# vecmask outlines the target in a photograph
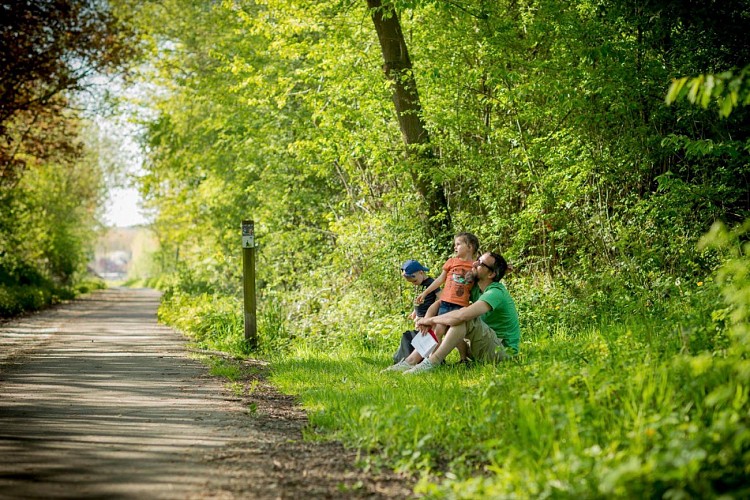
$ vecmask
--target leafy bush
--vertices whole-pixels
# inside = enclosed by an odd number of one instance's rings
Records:
[[[95,290],[105,289],[107,286],[105,282],[101,278],[88,276],[82,281],[76,284],[74,288],[76,294],[85,294]]]
[[[71,300],[81,294],[88,293],[93,290],[105,288],[106,284],[101,279],[88,277],[73,286],[59,286],[43,279],[35,280],[39,284],[33,285],[12,285],[0,284],[0,318],[10,318],[26,312],[39,310],[64,300]]]
[[[38,310],[57,301],[60,290],[49,287],[31,286],[12,286],[0,285],[0,317],[6,318],[15,316],[24,312]]]
[[[743,480],[750,460],[747,341],[750,304],[750,247],[742,231],[727,232],[715,229],[706,240],[724,263],[720,271],[696,282],[694,277],[675,278],[653,273],[651,286],[638,293],[637,282],[649,275],[611,274],[587,284],[583,279],[547,281],[518,274],[508,284],[522,311],[523,342],[519,358],[496,368],[482,365],[469,369],[447,366],[437,373],[419,377],[374,374],[390,362],[388,347],[370,349],[363,345],[361,325],[367,323],[366,316],[333,343],[299,342],[289,356],[274,363],[274,381],[287,392],[298,395],[310,411],[311,424],[318,434],[339,439],[370,453],[368,460],[423,474],[416,492],[437,498],[517,497],[713,497],[725,494],[742,497],[749,493]],[[382,345],[396,346],[395,330]]]
[[[4,285],[0,285],[0,317],[4,318],[13,317],[24,311],[13,289]]]

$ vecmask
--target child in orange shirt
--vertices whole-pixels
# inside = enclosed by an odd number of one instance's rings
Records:
[[[444,285],[440,298],[440,304],[438,315],[446,313],[469,305],[470,291],[474,283],[473,264],[477,258],[479,243],[478,238],[471,233],[463,232],[456,235],[454,239],[454,246],[455,256],[447,260],[439,277],[416,298],[416,303],[420,305],[430,293]],[[447,332],[447,325],[436,325],[435,332],[439,340]],[[466,349],[465,344],[459,344],[459,351],[462,361],[466,358]]]

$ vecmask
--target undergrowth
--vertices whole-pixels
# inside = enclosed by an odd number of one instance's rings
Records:
[[[37,283],[24,285],[0,283],[0,318],[10,318],[28,312],[37,311],[66,300],[70,300],[94,290],[106,288],[104,281],[93,277],[87,277],[72,285],[64,286],[56,284],[48,280],[41,281]]]
[[[363,304],[352,312],[353,298],[342,296],[339,324],[326,315],[326,328],[296,330],[278,297],[265,297],[259,312],[260,355],[272,359],[272,381],[284,392],[296,395],[309,413],[308,439],[336,439],[364,451],[371,466],[384,466],[419,473],[422,478],[414,492],[433,498],[597,497],[634,498],[748,497],[750,490],[745,480],[750,472],[750,424],[748,343],[750,308],[750,269],[746,228],[730,232],[717,226],[703,241],[703,248],[720,253],[724,264],[714,276],[671,278],[660,276],[658,284],[641,294],[611,276],[607,294],[615,294],[607,307],[606,297],[594,296],[586,303],[580,290],[519,276],[509,279],[509,288],[519,304],[524,329],[520,356],[501,365],[458,366],[452,354],[446,365],[427,375],[408,377],[395,373],[382,374],[407,322],[387,313],[377,320],[360,292],[355,294]],[[251,355],[242,337],[241,303],[236,299],[171,291],[161,309],[161,318],[191,334],[206,347]]]

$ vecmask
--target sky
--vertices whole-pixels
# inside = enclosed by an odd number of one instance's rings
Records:
[[[106,94],[112,94],[119,97],[117,113],[104,112],[96,115],[94,119],[100,138],[100,143],[105,146],[102,150],[109,154],[108,161],[116,167],[107,171],[115,173],[110,179],[109,196],[104,208],[104,223],[111,227],[126,227],[147,224],[148,221],[141,207],[141,198],[137,190],[133,185],[142,173],[143,155],[137,138],[142,134],[140,122],[150,116],[149,109],[138,104],[142,101],[147,100],[145,96],[159,90],[141,85],[133,85],[125,86],[120,79],[101,76],[94,76],[92,90],[83,97],[93,100],[90,109],[98,110],[97,99],[103,101]],[[101,106],[101,109],[109,110],[109,106]]]
[[[110,190],[109,198],[107,201],[105,215],[105,222],[108,226],[119,227],[127,227],[137,225],[146,224],[147,221],[140,207],[140,197],[136,188],[118,188]]]
[[[138,144],[137,137],[139,133],[139,126],[128,119],[128,113],[119,115],[103,115],[95,118],[102,144],[109,145],[102,150],[110,155],[108,161],[115,165],[115,174],[109,179],[110,183],[108,197],[105,203],[104,223],[111,227],[126,227],[147,224],[146,218],[141,207],[141,198],[137,188],[133,187],[138,176],[142,175],[143,154]],[[120,88],[114,85],[115,90]],[[131,114],[135,113],[130,109]]]
[[[110,172],[108,192],[108,198],[105,203],[104,222],[108,227],[127,227],[144,224],[148,222],[141,207],[141,197],[135,185],[138,177],[143,174],[142,166],[143,156],[136,140],[137,129],[134,125],[126,121],[108,117],[99,117],[97,121],[99,132],[109,144],[109,148],[104,148],[103,152],[111,154],[107,160],[116,166]]]

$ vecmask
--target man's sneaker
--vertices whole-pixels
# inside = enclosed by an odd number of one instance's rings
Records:
[[[404,375],[408,375],[420,373],[428,371],[434,369],[437,365],[430,362],[429,358],[425,358],[422,362],[418,364],[403,372]]]
[[[381,371],[381,373],[392,372],[403,372],[410,369],[415,366],[411,365],[404,360],[402,360],[397,363],[388,367]]]

